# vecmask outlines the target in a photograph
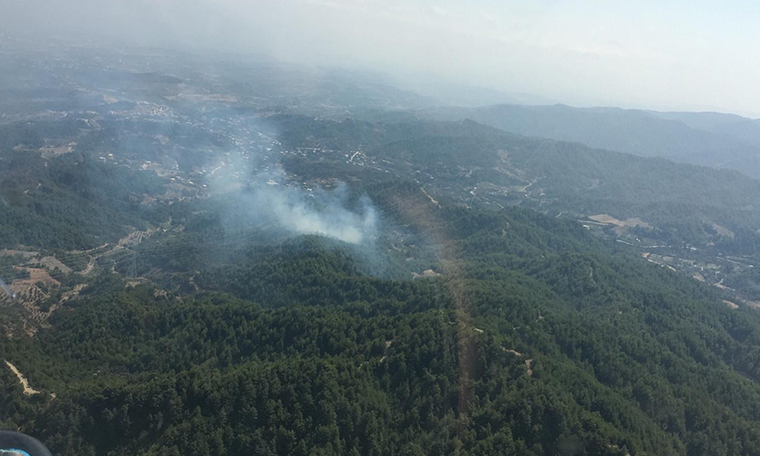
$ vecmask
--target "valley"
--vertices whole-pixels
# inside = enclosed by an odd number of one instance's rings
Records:
[[[496,114],[434,107],[434,101],[355,75],[256,60],[236,65],[209,57],[199,72],[198,56],[139,52],[112,55],[76,48],[50,60],[0,54],[27,72],[23,79],[0,76],[10,89],[0,109],[0,276],[17,297],[0,296],[0,353],[5,362],[0,424],[38,436],[60,455],[309,454],[562,454],[569,445],[587,455],[751,454],[760,442],[757,421],[760,393],[760,279],[755,271],[760,225],[760,182],[735,170],[717,169],[496,129]]]

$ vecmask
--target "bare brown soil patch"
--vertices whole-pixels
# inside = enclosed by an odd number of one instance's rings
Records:
[[[526,373],[528,376],[532,376],[533,372],[532,367],[533,359],[525,359],[524,361],[526,368]],[[502,348],[503,352],[510,353],[514,355],[519,358],[523,358],[523,354],[516,351],[512,349],[508,349]]]
[[[718,234],[724,237],[731,238],[729,239],[734,239],[735,237],[735,233],[727,228],[724,227],[714,222],[711,223],[711,224]]]
[[[414,279],[423,278],[430,278],[439,277],[443,275],[430,269],[424,271],[420,274],[416,273],[412,273]]]
[[[41,258],[38,262],[44,266],[50,271],[59,270],[64,273],[68,274],[68,273],[72,272],[72,269],[64,264],[56,258],[51,256]]]
[[[40,152],[43,158],[50,158],[66,154],[72,152],[77,142],[73,142],[66,145],[54,147],[43,147],[39,149]]]
[[[732,309],[738,309],[739,307],[737,304],[731,301],[725,300],[721,301],[728,307]]]
[[[588,219],[598,222],[598,223],[614,225],[620,227],[625,227],[630,228],[639,226],[646,228],[651,228],[651,225],[643,221],[638,217],[633,218],[629,218],[625,220],[620,220],[607,214],[598,214],[596,215],[588,216]]]
[[[4,249],[0,251],[0,256],[21,256],[25,258],[30,258],[38,255],[38,252],[27,251],[17,250]]]
[[[23,375],[17,368],[17,367],[8,361],[5,361],[7,365],[10,369],[17,377],[23,388],[23,393],[26,395],[31,395],[38,394],[41,392],[34,389],[30,386],[28,381]]]

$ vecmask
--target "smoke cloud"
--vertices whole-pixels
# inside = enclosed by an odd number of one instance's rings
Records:
[[[225,163],[209,182],[209,190],[222,204],[224,222],[228,227],[255,226],[265,225],[295,235],[317,235],[356,245],[371,245],[378,231],[378,214],[368,197],[351,198],[348,186],[341,183],[330,189],[317,186],[310,187],[294,180],[278,166],[275,170],[256,174],[241,181],[251,163],[235,158],[227,158]]]
[[[344,184],[331,191],[321,189],[311,192],[291,187],[273,186],[265,184],[257,186],[251,199],[251,210],[272,218],[279,227],[295,234],[310,234],[328,237],[352,244],[371,242],[376,231],[377,215],[368,198],[361,198],[360,209],[356,212],[347,209],[348,196]]]
[[[0,286],[3,290],[11,299],[15,299],[17,297],[0,277]]]

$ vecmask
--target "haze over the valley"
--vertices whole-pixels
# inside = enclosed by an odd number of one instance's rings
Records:
[[[116,1],[74,0],[59,3],[46,0],[12,1],[0,1],[0,25],[5,43],[56,36],[74,42],[84,39],[175,48],[261,54],[285,61],[374,71],[393,76],[416,90],[459,104],[463,103],[462,87],[481,87],[470,91],[472,102],[561,103],[583,106],[618,106],[664,110],[732,112],[752,117],[760,116],[760,97],[755,78],[760,68],[754,47],[760,38],[756,23],[760,7],[756,3],[734,0],[718,3],[701,1],[635,2],[538,0],[526,1],[332,0],[204,0]]]
[[[760,118],[756,55],[758,6],[738,3],[524,0],[0,0],[0,382],[0,427],[34,436],[56,456],[247,455],[538,456],[755,455],[760,443]]]

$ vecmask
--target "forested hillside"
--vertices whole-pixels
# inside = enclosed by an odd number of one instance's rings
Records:
[[[0,427],[35,435],[58,456],[418,455],[754,455],[760,447],[760,258],[760,182],[739,173],[588,147],[580,143],[517,135],[468,119],[430,120],[432,100],[391,88],[369,76],[253,59],[244,64],[216,56],[110,53],[74,48],[47,59],[1,55],[13,68],[0,77],[8,88],[0,97]],[[685,138],[707,151],[718,135],[754,134],[740,117],[628,112],[634,145],[669,147]],[[591,111],[620,127],[620,112]],[[520,113],[514,115],[526,129],[536,118]],[[651,128],[652,136],[639,136],[638,128]]]
[[[103,275],[76,303],[54,314],[51,328],[42,330],[32,339],[3,340],[1,350],[43,393],[27,398],[7,372],[2,406],[4,427],[17,427],[41,437],[58,454],[419,454],[512,452],[538,454],[751,454],[760,441],[755,424],[760,400],[758,344],[760,318],[752,309],[729,309],[710,288],[636,258],[602,242],[573,222],[556,221],[527,210],[511,210],[498,214],[435,206],[409,187],[401,217],[430,213],[425,223],[412,224],[414,230],[445,230],[434,279],[386,280],[362,274],[340,248],[315,238],[303,244],[286,244],[274,251],[275,257],[254,255],[221,271],[214,266],[200,283],[232,294],[205,292],[192,297],[160,293],[147,284],[125,289],[118,276]]]
[[[664,159],[644,158],[590,148],[574,143],[529,138],[502,132],[471,121],[453,122],[398,121],[378,122],[313,120],[300,117],[286,117],[276,122],[284,128],[283,142],[293,148],[318,147],[330,161],[320,160],[318,172],[313,169],[312,159],[295,156],[291,168],[302,173],[365,173],[367,169],[388,169],[395,174],[416,178],[442,196],[449,196],[468,203],[513,205],[519,204],[554,213],[569,211],[578,215],[610,214],[622,220],[636,216],[655,227],[652,236],[704,246],[709,242],[738,243],[737,250],[756,244],[757,236],[750,227],[760,226],[760,183],[736,172],[679,164]],[[346,166],[339,159],[345,151],[358,151],[371,162],[362,167]],[[738,234],[736,238],[718,239],[713,229],[703,228],[714,223],[719,224]]]
[[[542,106],[497,105],[471,109],[447,108],[424,111],[419,115],[440,120],[460,120],[468,118],[510,132],[530,136],[577,142],[592,147],[634,154],[639,156],[668,158],[674,161],[718,168],[737,170],[751,177],[760,177],[760,144],[757,123],[747,118],[711,113],[663,113],[639,110],[627,110],[616,108],[576,108],[564,105]]]
[[[460,122],[430,122],[410,118],[404,113],[388,113],[382,120],[368,121],[349,119],[338,121],[289,116],[275,119],[283,128],[282,143],[297,151],[284,161],[285,166],[299,175],[331,177],[347,176],[365,182],[392,175],[414,180],[436,198],[470,206],[497,210],[510,206],[528,207],[549,215],[579,220],[588,228],[604,236],[633,246],[652,261],[680,271],[706,282],[721,285],[725,282],[748,302],[760,301],[754,266],[759,263],[760,187],[758,181],[734,171],[713,169],[585,147],[581,144],[533,138],[510,134],[467,120]]]
[[[101,162],[88,154],[70,154],[52,161],[22,151],[4,153],[0,158],[0,248],[10,248],[19,245],[64,249],[89,249],[117,239],[129,233],[129,226],[142,229],[167,220],[167,214],[163,209],[144,203],[145,193],[164,193],[163,182],[154,175],[145,174]]]

